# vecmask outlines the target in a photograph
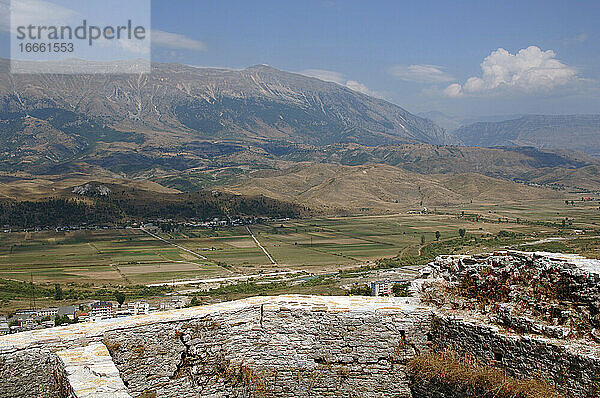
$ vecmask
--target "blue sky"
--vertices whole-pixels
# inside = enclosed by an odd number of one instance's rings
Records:
[[[385,98],[413,112],[437,110],[459,117],[523,113],[599,113],[600,96],[599,1],[410,1],[309,0],[297,1],[246,1],[152,0],[153,60],[160,62],[178,62],[195,65],[240,68],[263,63],[288,71],[299,72],[338,82],[360,91]]]

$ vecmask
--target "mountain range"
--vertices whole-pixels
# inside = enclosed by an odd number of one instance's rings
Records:
[[[600,178],[596,178],[600,162],[595,156],[597,117],[526,117],[512,121],[477,123],[450,132],[424,117],[416,116],[394,104],[353,91],[341,85],[261,65],[239,70],[194,67],[176,64],[153,64],[153,73],[145,75],[13,75],[0,72],[0,194],[8,198],[40,197],[91,181],[118,183],[140,188],[140,180],[152,181],[141,186],[150,191],[195,191],[214,187],[240,193],[249,192],[326,208],[388,208],[398,201],[414,204],[420,196],[431,205],[478,199],[514,197],[554,197],[556,190],[600,191]],[[306,185],[307,194],[295,196],[298,181]],[[469,190],[452,191],[450,184],[460,184]],[[365,182],[352,194],[354,181]],[[578,144],[579,135],[587,137],[587,144]],[[418,181],[427,195],[414,190]]]
[[[594,156],[600,156],[600,115],[596,114],[590,115],[500,115],[463,119],[450,116],[438,111],[431,111],[417,114],[421,117],[429,119],[438,125],[446,129],[462,145],[485,147],[496,147],[500,146],[515,147],[529,146],[539,148],[567,149],[585,152]]]
[[[351,90],[340,85],[260,65],[241,70],[202,68],[173,64],[154,64],[152,74],[138,75],[20,75],[0,74],[0,118],[2,122],[4,159],[33,155],[59,162],[74,158],[93,149],[100,142],[136,143],[143,146],[165,145],[174,148],[180,145],[204,141],[238,141],[259,146],[269,143],[292,143],[322,145],[345,142],[373,145],[408,143],[452,144],[458,142],[450,134],[427,119],[415,116],[398,106]]]
[[[460,127],[452,132],[465,145],[489,147],[496,146],[531,146],[539,148],[558,148],[582,151],[595,156],[600,156],[600,115],[528,115],[516,119],[493,122],[480,122]]]
[[[429,111],[425,112],[417,113],[418,116],[429,119],[441,127],[442,127],[451,133],[461,127],[480,122],[499,122],[507,120],[514,120],[526,116],[522,114],[506,114],[471,117],[463,118],[451,116],[439,111]]]

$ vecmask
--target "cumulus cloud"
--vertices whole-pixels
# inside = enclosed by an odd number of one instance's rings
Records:
[[[396,65],[389,68],[389,73],[393,76],[401,80],[425,83],[443,83],[456,80],[451,76],[443,71],[443,67],[434,65],[422,64],[420,65]]]
[[[379,98],[384,98],[383,94],[376,91],[370,89],[364,84],[354,80],[347,80],[343,74],[335,71],[326,70],[318,69],[307,69],[300,72],[299,73],[307,76],[316,78],[325,81],[337,83],[350,89],[367,95]]]
[[[151,32],[151,36],[152,44],[158,46],[173,49],[203,51],[207,50],[207,46],[202,42],[183,35],[159,30],[153,30]]]
[[[481,62],[482,77],[469,77],[464,84],[451,84],[444,91],[445,96],[458,97],[471,94],[481,94],[505,91],[530,92],[547,91],[557,87],[566,85],[577,79],[577,71],[573,68],[556,59],[556,54],[551,50],[543,51],[534,45],[521,50],[514,55],[502,48],[494,51]]]

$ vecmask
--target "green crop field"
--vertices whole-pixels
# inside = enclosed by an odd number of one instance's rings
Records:
[[[280,270],[299,270],[315,273],[328,273],[363,267],[380,267],[424,263],[439,254],[483,252],[508,247],[529,250],[563,251],[599,257],[600,212],[594,203],[575,201],[573,205],[558,201],[532,201],[518,205],[477,204],[440,209],[428,214],[404,214],[302,219],[250,226],[252,232],[279,265],[273,265],[243,226],[212,229],[185,229],[175,233],[160,234],[162,238],[196,253],[192,254],[135,229],[55,232],[51,231],[0,233],[0,279],[51,285],[56,283],[68,286],[85,286],[111,288],[202,278],[224,277]],[[459,229],[465,229],[465,238],[459,236]],[[544,242],[553,237],[560,241]]]

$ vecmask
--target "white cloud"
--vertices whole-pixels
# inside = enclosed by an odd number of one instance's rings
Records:
[[[577,43],[581,43],[587,40],[588,38],[588,34],[584,33],[583,33],[570,37],[566,38],[564,41],[567,43],[573,43],[571,42]]]
[[[347,87],[352,90],[368,95],[377,97],[377,93],[371,90],[365,85],[362,83],[352,80],[350,80],[346,82],[346,87]]]
[[[450,85],[443,91],[446,96],[451,97],[457,97],[462,96],[462,88],[460,84],[455,83]]]
[[[13,26],[30,25],[63,25],[73,21],[79,15],[76,11],[42,0],[0,0],[0,30],[6,32],[10,32],[12,19]]]
[[[343,85],[345,85],[346,80],[344,77],[344,75],[338,72],[326,70],[316,69],[307,69],[300,72],[299,73],[307,76],[316,78],[324,81],[333,82]]]
[[[148,41],[130,40],[121,39],[119,40],[115,40],[115,44],[124,50],[130,53],[134,53],[143,56],[147,56],[150,54],[150,50],[149,46]]]
[[[364,84],[354,80],[347,80],[343,74],[335,71],[326,70],[318,69],[308,69],[298,72],[303,75],[316,78],[324,81],[333,82],[346,87],[354,91],[360,92],[360,93],[379,98],[384,98],[383,94],[379,92],[370,89]]]
[[[578,79],[576,70],[556,59],[556,54],[551,50],[543,51],[534,45],[521,50],[515,55],[502,48],[492,52],[481,64],[482,73],[481,77],[469,77],[463,85],[453,83],[444,90],[444,94],[451,97],[458,97],[471,94],[481,94],[503,92],[528,92],[547,91],[557,87],[566,85]]]
[[[179,34],[158,30],[151,30],[151,36],[152,44],[157,46],[175,49],[203,51],[207,50],[207,46],[200,41]]]
[[[443,67],[432,65],[423,64],[419,65],[397,65],[389,68],[389,73],[393,76],[401,80],[425,83],[440,83],[449,82],[455,80],[452,76],[443,71]]]

